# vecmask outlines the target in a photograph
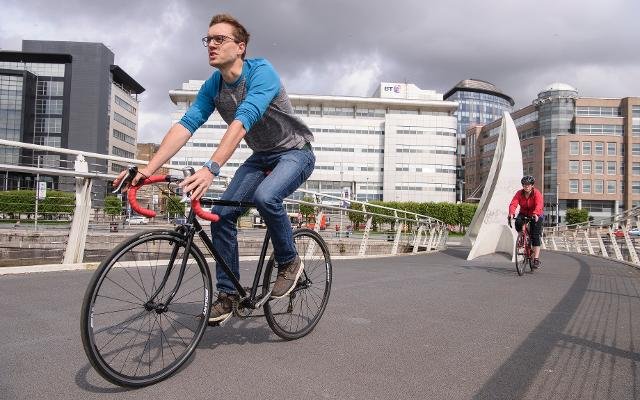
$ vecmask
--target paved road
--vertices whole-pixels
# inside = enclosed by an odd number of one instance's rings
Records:
[[[5,399],[175,399],[254,399],[640,399],[640,270],[605,259],[546,252],[544,269],[518,278],[510,262],[500,256],[489,256],[470,262],[464,261],[464,249],[452,248],[444,253],[379,259],[335,261],[333,293],[324,318],[312,334],[298,341],[284,342],[271,333],[264,319],[237,320],[222,328],[209,328],[193,359],[177,375],[155,386],[131,391],[110,385],[91,369],[81,347],[79,335],[79,310],[90,272],[58,272],[0,276],[0,398]]]

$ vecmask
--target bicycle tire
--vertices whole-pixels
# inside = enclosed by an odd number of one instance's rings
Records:
[[[332,278],[332,264],[327,245],[318,233],[306,228],[296,230],[293,234],[293,238],[300,257],[304,265],[304,271],[291,294],[280,299],[270,299],[263,307],[268,324],[275,334],[286,340],[294,340],[305,336],[313,330],[324,313],[330,294]],[[268,292],[269,288],[273,286],[278,272],[272,254],[266,266],[263,282],[263,294]]]
[[[205,331],[211,304],[211,276],[204,256],[195,245],[191,246],[182,282],[167,310],[159,312],[154,309],[145,308],[145,302],[160,286],[168,266],[169,255],[173,249],[177,249],[176,257],[167,281],[156,299],[161,302],[174,288],[180,269],[187,239],[184,235],[173,231],[160,230],[144,232],[129,238],[116,248],[100,265],[93,275],[85,294],[81,311],[81,334],[84,350],[91,364],[100,375],[110,382],[123,387],[140,387],[150,385],[166,379],[181,367],[193,353]]]
[[[515,251],[515,262],[516,270],[519,276],[523,275],[525,271],[527,259],[526,254],[525,245],[526,247],[525,239],[523,236],[522,232],[519,232],[516,240]]]

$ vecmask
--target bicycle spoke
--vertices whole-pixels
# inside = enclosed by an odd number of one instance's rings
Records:
[[[145,311],[140,313],[136,317],[129,320],[128,322],[119,332],[112,336],[112,338],[100,348],[97,350],[102,351],[114,340],[121,334],[132,324],[142,316],[142,320],[146,319],[147,315],[146,310]],[[95,332],[96,336],[101,333],[117,327],[118,326],[115,326],[111,327],[106,327],[99,331]]]
[[[130,294],[135,298],[140,301],[141,301],[144,305],[145,301],[141,299],[126,289],[125,288],[114,281],[107,277],[105,279],[109,280],[110,281],[115,284],[115,285],[119,287],[126,292]]]
[[[144,304],[142,303],[136,303],[129,301],[124,300],[115,298],[109,296],[103,295],[97,295],[96,298],[105,298],[113,300],[136,305],[141,306]]]
[[[198,287],[196,288],[176,299],[176,301],[178,301],[191,294],[204,288],[200,287]],[[173,304],[173,301],[172,302]]]
[[[102,315],[106,314],[110,314],[115,313],[127,311],[138,309],[138,307],[133,307],[135,308],[120,309],[118,310],[106,311],[98,313],[94,313],[94,316]]]

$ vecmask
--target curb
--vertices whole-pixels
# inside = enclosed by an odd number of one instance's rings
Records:
[[[6,267],[0,268],[0,276],[5,275],[51,272],[72,271],[91,271],[97,269],[100,263],[94,262],[90,263],[62,264],[47,264],[26,266]],[[415,255],[412,253],[403,253],[395,255],[387,254],[369,255],[361,256],[353,255],[331,256],[331,260],[365,259],[374,258],[386,258],[404,256],[410,256]],[[240,261],[257,261],[260,256],[246,256],[240,257]],[[211,257],[205,257],[212,267],[213,266]],[[416,254],[430,254],[425,252],[420,252]]]

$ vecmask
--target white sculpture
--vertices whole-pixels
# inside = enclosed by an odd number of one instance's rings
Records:
[[[507,225],[508,211],[508,206],[516,191],[521,188],[520,181],[523,175],[522,154],[517,130],[509,113],[503,112],[502,123],[490,170],[479,205],[463,240],[463,245],[472,247],[466,260],[471,260],[480,256],[500,252],[510,254],[513,262],[514,255],[516,232]]]

